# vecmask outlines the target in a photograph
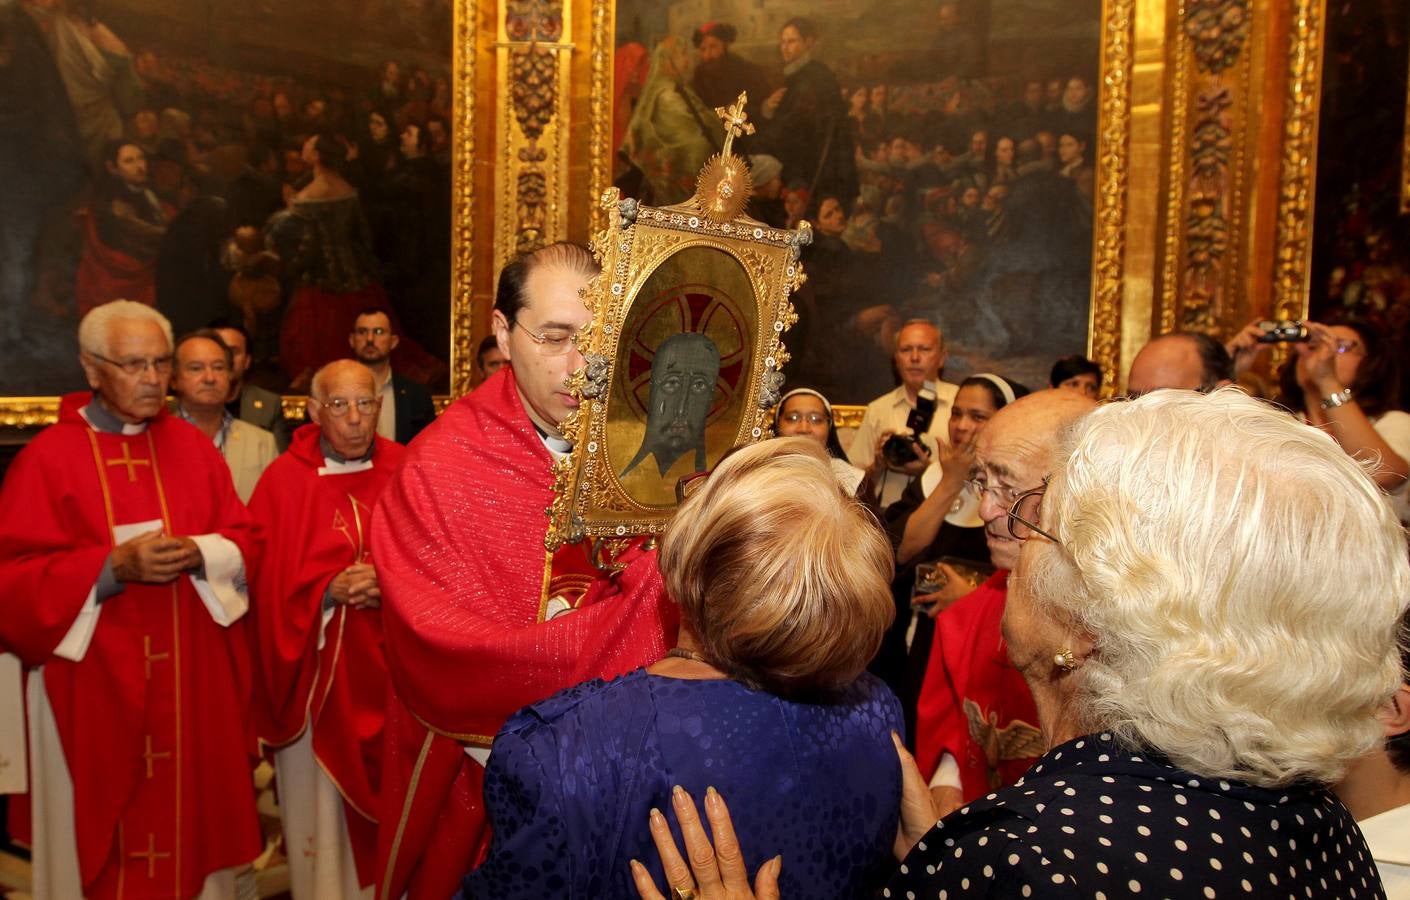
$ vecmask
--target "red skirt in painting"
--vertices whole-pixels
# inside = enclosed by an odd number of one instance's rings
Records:
[[[308,284],[300,285],[296,290],[283,319],[279,346],[281,366],[295,388],[307,389],[309,380],[318,369],[329,362],[351,356],[349,337],[359,312],[370,307],[390,309],[383,287],[375,282],[370,282],[359,290],[347,292],[333,292]]]
[[[280,363],[295,390],[307,390],[313,373],[325,364],[352,356],[349,340],[357,315],[367,308],[379,308],[387,314],[401,338],[391,357],[394,370],[415,381],[430,386],[442,383],[448,372],[448,366],[406,335],[402,334],[397,315],[393,312],[381,285],[370,281],[365,287],[353,292],[335,292],[308,285],[298,286],[284,316],[280,334]]]
[[[156,306],[156,260],[141,260],[106,245],[100,239],[93,214],[84,211],[81,215],[84,232],[84,250],[76,273],[75,292],[78,314],[80,318],[97,306],[119,299],[125,299],[152,306]]]

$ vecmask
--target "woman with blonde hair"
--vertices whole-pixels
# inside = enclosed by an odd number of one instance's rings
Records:
[[[660,875],[649,830],[667,827],[660,813],[683,789],[706,795],[730,794],[747,821],[748,865],[776,872],[785,857],[782,885],[794,897],[870,897],[889,874],[900,796],[900,773],[889,734],[902,726],[899,704],[881,682],[863,671],[894,614],[888,586],[893,563],[888,541],[872,516],[840,486],[820,445],[798,436],[762,442],[731,453],[707,478],[696,479],[660,543],[660,572],[682,615],[678,645],[662,661],[607,682],[591,681],[521,710],[495,739],[485,778],[485,795],[495,834],[488,861],[464,880],[464,897],[633,897],[635,869]]]

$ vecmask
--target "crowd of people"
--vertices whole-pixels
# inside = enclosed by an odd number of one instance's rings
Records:
[[[1042,79],[1007,72],[945,71],[937,54],[933,71],[894,71],[872,79],[843,82],[821,58],[826,36],[812,19],[795,16],[779,29],[777,61],[760,64],[733,51],[738,30],[726,21],[704,22],[693,33],[693,48],[671,35],[650,50],[632,43],[617,50],[618,182],[627,195],[661,206],[690,198],[698,171],[725,139],[714,108],[731,104],[745,91],[757,130],[734,145],[749,154],[756,188],[748,213],[774,226],[793,227],[806,218],[815,230],[804,260],[812,277],[796,301],[804,312],[793,373],[839,398],[882,384],[886,373],[833,382],[836,353],[869,345],[885,356],[895,330],[908,318],[922,315],[954,329],[983,335],[985,349],[1009,352],[1031,349],[1027,330],[1014,330],[1010,312],[1047,319],[1049,346],[1078,342],[1087,301],[1093,221],[1096,93],[1090,76],[1066,71]],[[941,3],[939,29],[945,40],[968,36],[955,3]]]
[[[313,371],[339,356],[346,317],[364,306],[381,305],[406,325],[397,363],[409,376],[436,387],[444,381],[448,363],[441,325],[449,289],[451,94],[446,73],[389,60],[363,74],[317,80],[254,74],[199,57],[167,56],[130,44],[98,18],[90,5],[62,0],[24,0],[0,10],[6,121],[18,123],[0,138],[0,160],[17,187],[0,227],[7,263],[0,287],[0,303],[18,336],[33,324],[21,311],[40,307],[69,319],[118,296],[157,306],[182,334],[220,316],[242,324],[262,365],[249,376],[268,388],[306,390]]]
[[[365,897],[625,897],[1116,896],[1409,896],[1410,568],[1406,539],[1410,415],[1399,409],[1398,359],[1363,322],[1305,323],[1289,351],[1277,404],[1233,385],[1257,364],[1267,331],[1255,323],[1225,343],[1185,332],[1152,339],[1131,362],[1126,401],[1099,403],[1115,375],[1081,356],[1058,359],[1042,388],[991,371],[947,384],[945,332],[931,320],[902,322],[892,345],[896,387],[869,404],[858,429],[840,430],[826,391],[797,387],[779,399],[774,437],[731,449],[676,482],[678,505],[662,535],[544,547],[558,464],[572,449],[562,427],[580,404],[568,381],[585,362],[572,338],[591,318],[581,294],[598,267],[586,247],[559,242],[514,259],[499,273],[490,339],[477,349],[482,384],[438,416],[393,370],[398,324],[376,304],[348,315],[340,357],[313,371],[303,424],[277,434],[250,423],[270,402],[246,382],[250,339],[230,321],[177,336],[161,312],[132,300],[98,304],[79,324],[79,355],[92,390],[63,397],[60,419],[19,453],[0,489],[0,710],[0,756],[28,773],[9,808],[11,836],[32,847],[34,896],[249,897],[255,860],[268,861],[252,769],[272,761],[281,827],[276,835],[296,900]]]

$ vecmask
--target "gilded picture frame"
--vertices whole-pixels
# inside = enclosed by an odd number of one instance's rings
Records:
[[[1149,314],[1149,292],[1140,284],[1128,284],[1127,259],[1128,193],[1132,111],[1132,84],[1137,42],[1136,19],[1141,0],[1103,0],[1101,5],[1096,109],[1097,117],[1092,158],[1095,170],[1090,292],[1087,310],[1086,354],[1099,363],[1108,374],[1105,391],[1114,391],[1123,368],[1122,345],[1131,341],[1123,331],[1123,309],[1132,309],[1136,319]],[[585,107],[589,156],[586,174],[595,197],[612,184],[614,148],[612,144],[615,46],[617,38],[617,5],[615,0],[590,0],[591,51],[578,68],[579,77],[589,82]],[[1137,209],[1140,230],[1134,235],[1137,243],[1150,241],[1154,215]],[[836,403],[835,408],[840,426],[860,418],[860,408]],[[591,234],[605,226],[607,212],[595,207],[588,214]]]
[[[435,397],[440,409],[451,399],[470,391],[474,378],[474,319],[471,305],[475,202],[477,194],[473,167],[476,148],[476,106],[485,102],[483,86],[477,84],[476,54],[484,42],[476,27],[485,5],[474,0],[444,0],[424,6],[449,20],[435,26],[435,32],[448,27],[450,55],[445,72],[454,112],[449,123],[449,188],[446,203],[449,208],[449,285],[444,322],[434,328],[447,342],[448,394]],[[54,395],[15,395],[0,396],[0,428],[30,430],[55,422],[60,398]],[[304,397],[292,394],[282,397],[285,418],[302,419]],[[215,34],[200,38],[213,45],[223,39]],[[250,47],[240,44],[240,53],[250,53]],[[76,358],[77,348],[75,338],[72,355]]]
[[[710,217],[691,204],[660,208],[640,206],[609,187],[600,200],[608,224],[593,241],[603,272],[591,282],[585,297],[592,318],[577,342],[587,362],[570,383],[582,405],[562,426],[574,450],[555,464],[556,492],[546,544],[549,550],[585,539],[660,534],[675,509],[679,478],[711,469],[733,447],[769,437],[787,353],[781,338],[797,319],[789,296],[805,280],[798,252],[812,235],[806,223],[797,230],[780,230],[747,218]],[[696,390],[699,403],[683,394]]]
[[[1401,179],[1401,213],[1410,215],[1410,70],[1407,70],[1407,92],[1403,144]]]

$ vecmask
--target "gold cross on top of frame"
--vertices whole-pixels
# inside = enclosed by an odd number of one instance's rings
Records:
[[[715,113],[724,121],[726,135],[721,155],[726,158],[730,155],[733,141],[736,137],[754,134],[756,129],[753,123],[749,122],[745,109],[747,102],[747,92],[742,91],[732,106],[715,108]]]

